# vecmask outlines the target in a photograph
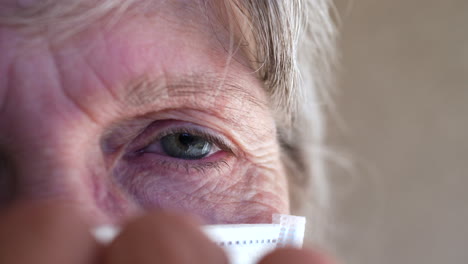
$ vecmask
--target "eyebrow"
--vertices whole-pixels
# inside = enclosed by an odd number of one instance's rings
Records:
[[[212,74],[195,74],[191,75],[180,75],[176,77],[172,76],[161,76],[154,78],[144,75],[138,78],[134,79],[127,83],[122,101],[126,104],[132,106],[139,106],[153,103],[164,98],[184,96],[189,96],[202,94],[214,97],[219,96],[223,96],[227,94],[236,99],[244,102],[248,102],[262,109],[269,109],[268,103],[263,100],[249,90],[245,85],[240,82],[228,77],[223,77]]]
[[[155,78],[144,75],[129,82],[123,87],[126,91],[119,93],[123,96],[118,98],[125,108],[129,107],[137,109],[152,109],[155,103],[178,97],[190,97],[197,98],[201,95],[204,99],[209,98],[213,98],[213,105],[208,107],[203,106],[197,109],[196,104],[189,107],[196,110],[202,110],[206,113],[215,116],[232,129],[240,133],[253,139],[258,139],[264,137],[263,132],[259,131],[248,119],[257,118],[257,111],[253,112],[251,107],[258,109],[261,112],[271,112],[270,101],[260,92],[256,93],[254,89],[247,87],[251,84],[244,78],[235,79],[231,77],[223,78],[218,74],[194,74],[186,75],[168,76],[159,76]],[[140,115],[146,121],[151,114],[151,110],[143,110]],[[227,105],[226,102],[237,102],[241,102],[232,106]]]

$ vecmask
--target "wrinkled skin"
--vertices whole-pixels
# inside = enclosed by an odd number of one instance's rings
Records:
[[[0,213],[0,238],[17,237],[12,240],[0,239],[0,263],[116,263],[149,263],[157,259],[164,263],[225,263],[223,252],[204,237],[193,222],[180,214],[191,214],[205,223],[270,223],[272,213],[289,213],[286,175],[281,164],[274,119],[267,96],[241,51],[236,53],[226,69],[228,34],[213,27],[201,14],[174,5],[163,5],[150,17],[123,17],[110,29],[97,22],[84,31],[64,41],[57,42],[47,37],[35,37],[35,43],[31,46],[31,37],[16,29],[0,26]],[[211,143],[210,153],[203,158],[187,160],[167,155],[161,146],[160,137],[175,130],[200,133]],[[102,248],[84,231],[96,225],[110,223],[126,226],[122,234],[110,247]],[[285,254],[314,263],[329,263],[312,253],[288,250],[263,263],[277,263]],[[187,255],[167,254],[172,245],[179,245]],[[60,200],[49,205],[28,205],[33,201],[45,201]],[[32,252],[19,259],[13,252]],[[30,238],[31,233],[40,234],[44,239]],[[193,243],[179,244],[188,237]],[[156,237],[166,237],[164,244]],[[147,211],[158,212],[143,216]],[[165,230],[157,229],[164,224]]]

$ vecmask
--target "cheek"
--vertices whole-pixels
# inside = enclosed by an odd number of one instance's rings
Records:
[[[122,162],[114,170],[114,177],[120,185],[136,203],[146,209],[161,208],[195,214],[201,217],[209,224],[248,223],[271,223],[271,216],[275,213],[289,213],[286,182],[283,176],[266,169],[262,169],[247,162],[238,161],[233,157],[227,157],[222,164],[212,168],[199,169],[192,167],[178,171],[175,166],[164,168],[152,169],[145,167],[136,166],[127,162]]]

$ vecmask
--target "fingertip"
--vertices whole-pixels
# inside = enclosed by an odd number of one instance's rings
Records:
[[[328,256],[322,253],[309,249],[285,248],[281,248],[269,254],[262,259],[258,264],[282,264],[286,263],[303,264],[335,264],[335,262]]]
[[[82,219],[78,211],[60,202],[42,202],[38,203],[17,203],[4,211],[0,218],[0,263],[50,263],[54,260],[58,263],[89,263],[98,256],[100,249],[89,232],[89,228]],[[29,254],[18,254],[18,252],[26,252]]]
[[[206,237],[199,227],[197,220],[189,216],[178,213],[163,211],[149,213],[131,220],[124,226],[121,233],[110,244],[105,250],[104,263],[120,264],[135,263],[214,263],[227,263],[227,259],[222,249]]]
[[[19,226],[26,230],[30,228],[33,229],[40,229],[58,224],[75,225],[85,228],[86,224],[79,211],[75,208],[70,206],[65,202],[54,200],[52,201],[30,202],[18,202],[7,208],[2,212],[2,216],[0,217],[0,221],[8,226],[10,225]]]
[[[190,215],[180,213],[171,211],[151,211],[128,220],[125,224],[126,229],[135,229],[153,227],[153,229],[173,224],[185,226],[197,227],[201,225],[201,221],[197,218]]]

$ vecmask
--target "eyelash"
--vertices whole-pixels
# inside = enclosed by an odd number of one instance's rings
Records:
[[[229,146],[230,144],[220,137],[207,132],[200,129],[189,128],[185,127],[179,127],[175,128],[169,128],[158,134],[156,136],[153,140],[150,141],[150,143],[154,142],[159,140],[165,136],[172,134],[181,133],[186,133],[197,136],[201,137],[206,140],[214,144],[222,150],[228,152],[232,153],[232,148]]]
[[[165,136],[177,133],[187,133],[201,137],[213,144],[221,150],[217,151],[222,151],[231,156],[235,156],[232,144],[222,137],[209,132],[202,128],[186,127],[190,124],[185,126],[163,128],[161,132],[155,131],[143,132],[143,134],[153,133],[152,135],[147,137],[140,146],[131,156],[136,157],[140,157],[148,155],[156,155],[144,151],[148,146],[158,141]],[[157,163],[161,168],[169,170],[178,170],[184,168],[186,173],[189,173],[189,170],[194,170],[199,173],[204,174],[208,172],[209,170],[214,169],[220,173],[223,167],[230,168],[229,163],[225,156],[216,160],[212,160],[215,153],[198,160],[185,160],[164,156],[164,160],[152,159],[153,164]]]

